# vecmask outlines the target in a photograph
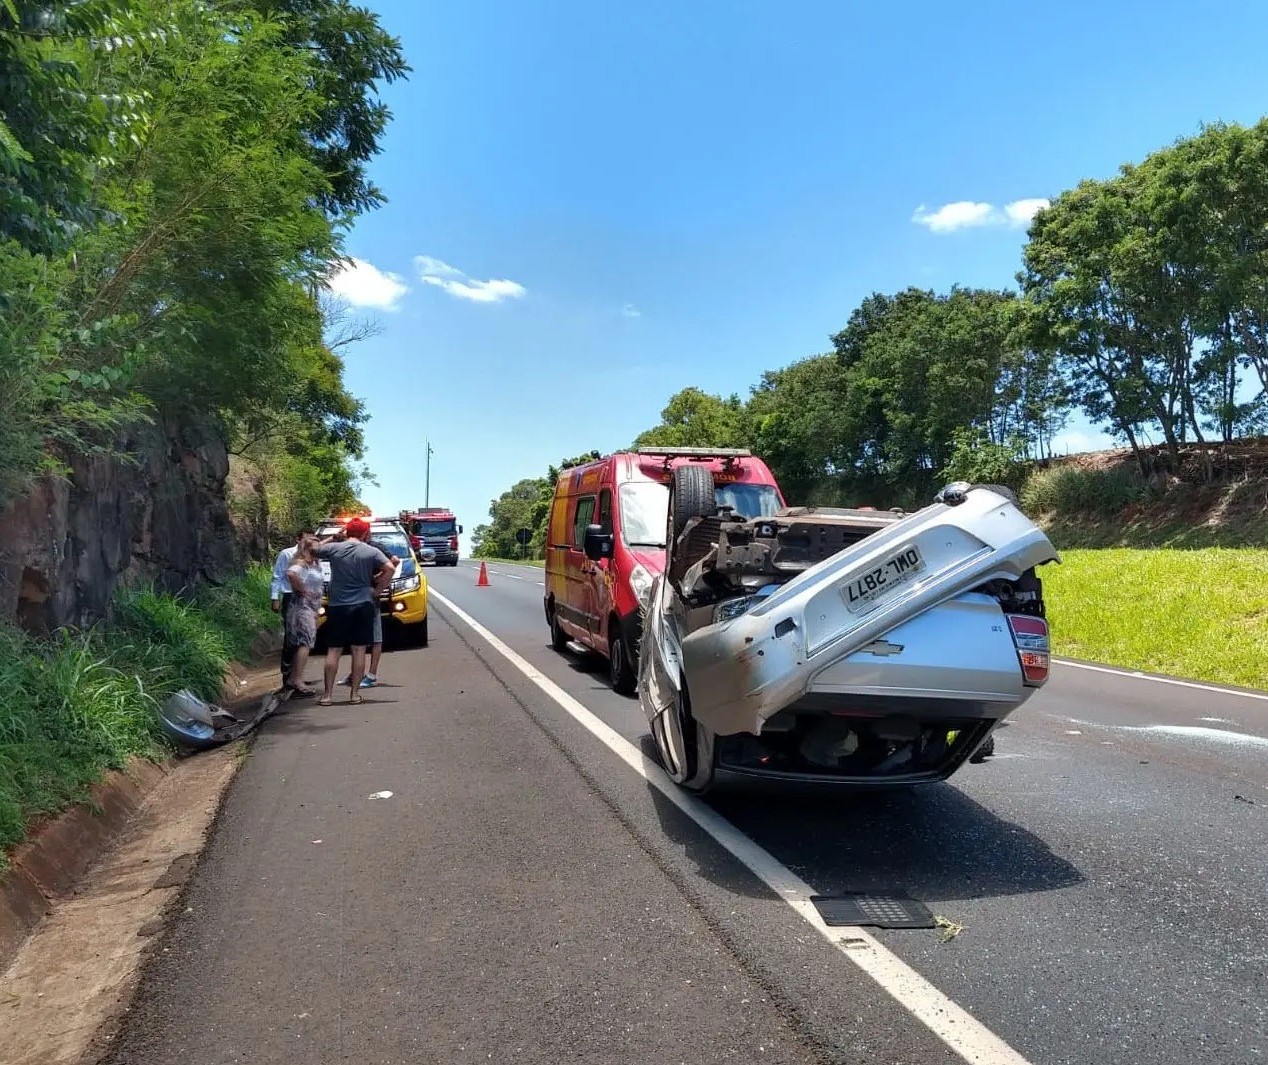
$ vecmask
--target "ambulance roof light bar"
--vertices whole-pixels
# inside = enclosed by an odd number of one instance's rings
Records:
[[[638,454],[653,457],[663,458],[666,469],[674,458],[685,458],[697,460],[723,459],[726,466],[731,466],[737,459],[751,457],[751,451],[746,448],[709,448],[687,447],[644,447],[638,449]]]

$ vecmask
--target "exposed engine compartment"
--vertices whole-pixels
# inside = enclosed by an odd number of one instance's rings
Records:
[[[697,608],[735,598],[764,594],[881,530],[891,527],[909,516],[901,510],[881,511],[847,508],[789,507],[769,517],[748,520],[726,509],[687,520],[682,532],[670,543],[668,576],[687,608]],[[1031,568],[1016,581],[990,581],[977,589],[999,601],[1004,612],[1045,617],[1041,580]],[[701,614],[694,619],[698,626],[719,619]]]

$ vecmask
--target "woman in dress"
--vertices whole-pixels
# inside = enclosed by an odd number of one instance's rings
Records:
[[[296,650],[291,674],[286,684],[296,695],[309,696],[317,693],[304,683],[304,674],[311,650],[316,642],[317,625],[324,584],[323,572],[314,552],[316,537],[306,536],[299,545],[291,565],[287,571],[287,578],[294,595],[286,620],[287,637]]]

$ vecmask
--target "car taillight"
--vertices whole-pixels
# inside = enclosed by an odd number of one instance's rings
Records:
[[[449,538],[449,548],[454,551],[458,550],[458,538],[455,536]]]
[[[1050,647],[1049,630],[1046,620],[1028,615],[1009,614],[1008,620],[1022,669],[1025,686],[1041,687],[1048,679],[1050,668]]]

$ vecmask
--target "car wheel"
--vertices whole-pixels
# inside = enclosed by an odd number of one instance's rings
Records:
[[[609,643],[609,677],[610,685],[615,692],[622,695],[632,695],[636,688],[636,672],[627,653],[626,639],[617,622],[616,630]]]
[[[563,652],[567,646],[569,638],[559,625],[557,612],[552,602],[549,614],[549,623],[552,649]]]
[[[416,627],[416,642],[419,647],[426,647],[429,643],[429,632],[428,625],[429,619],[426,616]]]
[[[672,533],[675,538],[681,535],[687,523],[693,518],[716,514],[718,508],[713,475],[708,469],[699,466],[685,465],[674,469],[671,494],[672,504]]]
[[[689,697],[684,686],[680,690],[675,706],[658,717],[651,728],[664,769],[674,782],[686,790],[699,794],[706,792],[713,783],[715,758],[713,734],[698,723],[691,714]]]

